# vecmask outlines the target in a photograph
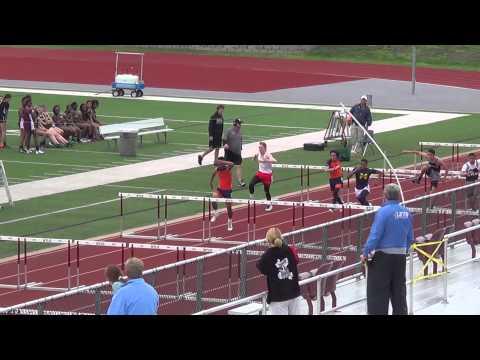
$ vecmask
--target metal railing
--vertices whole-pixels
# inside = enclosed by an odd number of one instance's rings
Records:
[[[232,308],[241,305],[243,305],[254,302],[255,300],[262,299],[262,314],[266,316],[266,301],[268,293],[269,292],[265,291],[264,292],[241,299],[225,304],[201,311],[193,314],[194,315],[207,315]],[[312,283],[316,282],[316,290],[319,298],[323,292],[322,284],[322,280],[326,279],[332,276],[351,270],[358,268],[362,264],[359,262],[354,264],[353,264],[309,278],[304,280],[299,281],[299,287]],[[317,314],[321,314],[321,303],[319,299],[317,302]],[[361,274],[357,274],[358,277]]]
[[[246,290],[247,281],[253,280],[246,277],[247,253],[257,255],[261,251],[247,250],[252,247],[265,245],[265,239],[260,239],[211,253],[169,264],[145,271],[144,276],[153,275],[150,279],[158,287],[158,282],[162,282],[167,274],[175,282],[174,272],[177,271],[177,286],[178,284],[178,269],[189,264],[198,265],[192,270],[196,273],[190,280],[195,279],[197,287],[193,286],[182,294],[166,292],[160,287],[160,296],[164,298],[182,298],[189,301],[196,301],[197,312],[202,310],[203,303],[221,303],[221,297],[226,302],[244,301],[243,299],[257,294],[250,295]],[[342,226],[352,219],[358,221],[354,227],[350,226],[348,232],[352,234],[352,240],[346,245],[351,247],[355,245],[357,254],[365,239],[361,235],[366,232],[373,218],[369,216],[375,213],[375,210],[360,213],[347,217],[285,233],[285,238],[293,240],[297,237],[297,244],[299,249],[313,249],[322,261],[328,260],[332,250],[328,248],[332,241],[339,236]],[[209,291],[205,286],[205,280],[199,278],[207,276],[202,272],[198,274],[198,269],[206,268],[205,264],[211,258],[212,264],[223,256],[224,260],[228,258],[228,254],[238,254],[239,259],[238,268],[239,296],[226,297],[212,296],[207,297]],[[40,307],[51,301],[81,294],[98,292],[102,296],[109,286],[107,282],[100,283],[44,298],[2,309],[0,313],[10,313],[17,309],[36,306]],[[427,200],[439,197],[448,193],[452,195],[449,204],[457,204],[462,195],[459,191],[480,185],[480,183],[466,185],[461,188],[451,189],[431,195],[406,201],[405,204],[424,201],[420,206],[426,210],[416,217],[417,226],[421,222],[421,232],[425,233],[427,226],[437,226],[433,222],[429,225],[424,220],[432,216],[428,214]],[[448,225],[458,223],[461,216],[457,211],[457,207],[453,206],[450,214],[443,214],[444,223]],[[334,274],[345,272],[358,268],[359,264],[355,263],[327,273],[318,275],[318,279],[323,279]],[[477,228],[477,227],[458,231],[448,235],[449,239]],[[101,298],[95,297],[95,312],[100,313],[99,302],[103,302]],[[310,278],[301,283],[306,284],[315,282],[317,278]],[[259,280],[264,278],[260,275],[255,273],[255,280],[257,285]],[[258,286],[252,290],[256,291],[261,290]],[[450,247],[456,244],[449,242]],[[220,286],[226,286],[224,281]],[[349,278],[352,274],[346,274]],[[171,271],[166,274],[167,269]]]
[[[448,271],[463,265],[479,260],[479,258],[472,258],[461,262],[452,266],[448,267],[448,240],[467,233],[480,229],[480,224],[448,234],[447,233],[439,243],[444,243],[443,249],[444,253],[444,262],[445,266],[441,274],[443,277],[443,289],[442,302],[448,303],[447,299],[448,295]],[[268,292],[265,291],[258,294],[254,295],[192,314],[195,315],[208,315],[216,313],[254,302],[260,299],[262,300],[262,315],[267,315],[266,302]],[[323,293],[322,280],[327,278],[359,267],[362,264],[359,262],[354,264],[325,273],[303,280],[299,281],[300,286],[308,285],[315,282],[318,296]],[[411,250],[409,259],[410,269],[410,279],[405,283],[411,287],[409,293],[410,299],[409,314],[414,315],[414,288],[415,280],[413,268],[414,261],[418,260],[418,256]],[[332,308],[328,310],[320,311],[321,302],[319,298],[316,303],[318,315],[328,314],[358,303],[367,300],[366,296]],[[465,242],[464,238],[449,245],[459,245]]]

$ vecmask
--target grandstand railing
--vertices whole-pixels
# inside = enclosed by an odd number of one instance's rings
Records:
[[[206,310],[213,305],[229,303],[262,293],[265,287],[263,276],[259,274],[255,267],[256,262],[265,249],[266,243],[264,239],[260,239],[226,249],[144,271],[144,278],[157,289],[164,306],[159,313],[168,313],[168,307],[175,313],[194,313]],[[330,262],[340,262],[347,265],[334,270],[333,274],[343,274],[340,280],[360,278],[361,268],[357,260],[372,221],[375,209],[325,223],[285,233],[284,237],[287,242],[296,244],[300,252],[305,252],[299,267],[311,269],[312,265],[324,264]],[[413,217],[418,233],[424,234],[439,226],[457,228],[462,218],[469,219],[474,215],[467,211],[462,211],[464,192],[470,188],[480,186],[480,182],[406,201],[405,206],[423,209]],[[107,304],[112,296],[108,282],[101,283],[2,309],[0,313],[20,313],[35,310],[39,313],[50,311],[93,313],[98,314],[105,313]],[[428,211],[431,200],[437,201],[436,205],[446,210],[435,214]],[[238,260],[237,264],[238,280],[233,275],[235,256]],[[461,233],[455,232],[446,239],[451,239]],[[447,245],[451,247],[457,244],[449,241]],[[308,279],[304,284],[308,284],[316,280]],[[62,299],[66,302],[57,307],[56,302],[61,303]],[[329,275],[318,276],[317,281]],[[346,226],[350,221],[352,226]],[[234,293],[238,287],[238,294]]]
[[[263,305],[261,314],[266,316],[267,312],[266,298],[269,292],[265,291],[264,292],[231,302],[198,312],[192,315],[209,315],[250,303],[261,300]],[[325,273],[303,280],[299,281],[300,287],[313,283],[315,283],[318,294],[322,294],[322,280],[343,272],[357,268],[362,265],[360,262],[336,270]],[[478,258],[474,258],[466,260],[451,266],[448,266],[447,246],[444,246],[445,255],[445,267],[439,275],[443,275],[443,288],[442,301],[447,303],[448,291],[448,271],[463,265],[480,260]],[[409,313],[414,314],[414,285],[416,281],[413,269],[413,262],[419,258],[411,251],[408,261],[410,265],[410,278],[406,283],[410,288],[409,296],[410,300]],[[321,303],[319,299],[316,302],[316,313],[321,315],[331,313],[358,303],[368,299],[364,296],[328,310],[320,311],[320,307]],[[438,243],[448,244],[448,240],[467,233],[475,231],[480,229],[480,225],[448,234]],[[465,242],[465,238],[455,243],[457,245]]]

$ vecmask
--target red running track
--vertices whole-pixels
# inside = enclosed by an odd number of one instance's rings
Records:
[[[412,72],[408,66],[363,64],[343,62],[278,59],[264,59],[260,58],[162,53],[146,53],[145,59],[144,78],[148,87],[219,91],[246,92],[256,92],[373,78],[410,81]],[[103,51],[96,51],[0,47],[0,79],[72,83],[109,85],[114,79],[115,56],[113,52]],[[416,74],[418,82],[480,89],[480,72],[455,70],[437,69],[419,67]]]
[[[35,255],[28,256],[28,282],[39,282],[48,287],[67,287],[67,249],[63,248]],[[121,250],[117,249],[81,246],[80,251],[80,285],[89,285],[104,281],[103,272],[104,267],[109,264],[121,264]],[[292,231],[292,208],[275,208],[269,214],[262,209],[258,209],[256,219],[257,232],[255,238],[261,238],[267,229],[273,226],[277,226],[284,232]],[[221,237],[225,240],[240,241],[246,242],[247,224],[247,208],[243,207],[234,210],[234,222],[235,230],[232,234],[226,231],[226,216],[222,214],[212,228],[212,236]],[[164,251],[142,250],[135,249],[135,255],[143,260],[147,269],[156,267],[178,261],[176,251]],[[11,290],[1,289],[0,294],[0,307],[8,306],[48,295],[46,292],[29,290]],[[195,218],[169,225],[168,233],[191,238],[201,238],[202,224],[200,215]],[[331,221],[343,215],[338,212],[333,213],[323,209],[306,208],[304,222],[305,227]],[[0,284],[16,284],[17,278],[17,268],[16,259],[6,262],[0,263]],[[424,194],[423,185],[415,185],[407,180],[402,182],[406,199],[410,199]],[[372,185],[372,194],[370,200],[375,204],[380,204],[383,198],[381,191],[382,185],[381,181],[375,180]],[[311,200],[330,201],[330,191],[326,188],[321,188],[311,192]],[[228,245],[213,244],[193,242],[188,243],[168,240],[167,244],[178,246],[188,245],[226,248]],[[462,180],[450,180],[442,184],[443,189],[462,185]],[[296,225],[298,229],[301,225],[300,208],[296,210]],[[72,274],[75,274],[75,253],[72,249]],[[200,254],[187,251],[186,258],[192,258]],[[336,240],[331,246],[340,245],[337,233],[333,234]],[[299,200],[299,195],[292,195],[283,199]],[[145,230],[141,234],[155,234],[157,230]],[[108,241],[126,241],[117,237],[111,237]],[[262,281],[256,283],[256,287],[260,288],[264,285]],[[356,254],[352,253],[348,256],[351,261]],[[221,265],[212,263],[212,268],[216,268]],[[131,239],[132,242],[142,242],[138,239]],[[350,201],[354,195],[350,192]],[[195,202],[192,206],[200,205]]]

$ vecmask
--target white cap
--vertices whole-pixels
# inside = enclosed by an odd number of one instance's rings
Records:
[[[362,95],[361,98],[361,100],[367,100],[368,102],[368,99],[366,95]]]

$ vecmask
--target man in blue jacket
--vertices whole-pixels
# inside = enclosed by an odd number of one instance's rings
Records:
[[[157,312],[159,304],[159,296],[155,289],[142,278],[143,274],[144,264],[139,258],[129,258],[125,265],[128,281],[117,291],[112,300],[107,312],[107,315],[157,315]]]
[[[406,288],[406,256],[413,241],[413,220],[409,210],[400,204],[400,190],[397,184],[387,184],[384,193],[386,201],[376,214],[369,236],[361,256],[361,262],[368,261],[367,298],[368,315],[388,315],[389,301],[391,301],[394,315],[407,315]]]
[[[366,131],[372,124],[372,117],[370,109],[368,105],[368,100],[366,95],[362,95],[360,103],[355,105],[350,109],[350,113],[355,117]],[[364,137],[364,131],[359,127],[354,120],[351,127],[351,137],[352,153],[356,152],[358,147],[362,146],[362,140]]]

